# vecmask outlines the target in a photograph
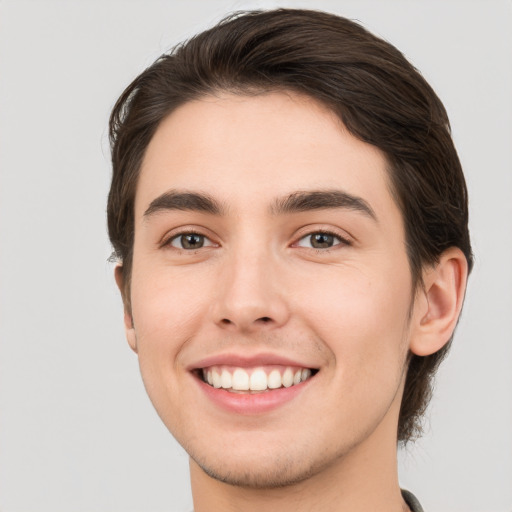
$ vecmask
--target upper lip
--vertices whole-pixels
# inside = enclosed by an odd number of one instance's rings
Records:
[[[247,367],[247,368],[254,367],[272,365],[288,366],[314,369],[318,367],[302,361],[275,354],[267,353],[263,353],[251,355],[232,353],[215,354],[217,355],[208,356],[188,366],[188,370],[195,370],[214,366],[227,365],[225,366]]]

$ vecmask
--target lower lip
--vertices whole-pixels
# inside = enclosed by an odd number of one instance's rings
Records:
[[[271,411],[289,402],[299,395],[309,384],[313,377],[299,384],[288,387],[257,393],[236,393],[230,392],[222,388],[215,388],[196,377],[195,379],[199,385],[201,389],[212,402],[223,409],[233,413],[247,415],[256,415]]]

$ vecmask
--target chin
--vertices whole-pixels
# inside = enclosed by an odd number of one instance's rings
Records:
[[[252,436],[253,442],[246,443],[251,436],[243,436],[243,440],[232,436],[217,445],[212,444],[197,446],[188,445],[184,447],[195,464],[208,476],[220,482],[237,487],[252,489],[276,489],[298,484],[311,478],[320,473],[346,453],[342,446],[338,446],[335,453],[326,449],[320,443],[308,442],[299,438],[289,442],[277,441],[270,436],[256,442],[256,432]]]
[[[272,489],[285,487],[300,483],[310,478],[320,470],[305,464],[297,465],[296,461],[290,458],[286,460],[278,457],[268,458],[261,464],[250,463],[227,464],[224,462],[211,465],[202,460],[193,459],[196,463],[207,475],[216,480],[234,486],[253,489]]]

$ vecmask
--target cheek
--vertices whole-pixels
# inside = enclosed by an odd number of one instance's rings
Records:
[[[321,401],[324,414],[335,422],[337,431],[344,431],[355,439],[376,427],[389,410],[399,393],[407,352],[406,336],[408,314],[410,303],[410,283],[407,271],[389,279],[352,267],[330,268],[329,275],[317,272],[314,279],[303,280],[295,304],[302,312],[300,316],[306,323],[303,328],[315,335],[332,354],[324,374],[327,392]],[[339,404],[337,408],[332,407],[333,403]]]
[[[165,424],[169,424],[168,418],[173,418],[173,426],[182,422],[179,405],[183,390],[181,385],[184,369],[179,363],[182,347],[197,333],[204,310],[206,295],[200,281],[186,279],[173,269],[172,276],[169,268],[146,267],[139,265],[133,273],[132,282],[132,310],[137,342],[138,361],[143,381],[148,395]]]
[[[151,353],[158,357],[164,352],[171,354],[176,353],[184,342],[191,337],[199,325],[199,321],[202,316],[210,300],[205,280],[199,275],[190,276],[190,272],[184,271],[180,272],[170,268],[152,269],[144,272],[144,266],[139,264],[139,269],[133,273],[132,284],[132,311],[139,349],[139,356],[147,356]]]
[[[397,272],[389,268],[378,273],[371,273],[355,267],[332,268],[323,276],[318,272],[314,279],[303,283],[302,290],[295,295],[302,297],[297,302],[297,308],[304,304],[303,315],[310,327],[314,330],[335,356],[332,360],[343,366],[345,372],[350,371],[377,374],[388,372],[393,365],[400,372],[407,349],[406,337],[409,307],[411,302],[411,286],[407,264],[404,271]]]

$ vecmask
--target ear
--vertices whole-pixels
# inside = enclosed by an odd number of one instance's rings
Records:
[[[125,294],[125,279],[123,271],[123,266],[119,264],[115,266],[115,277],[116,283],[120,291],[123,300],[124,312],[124,318],[125,332],[128,343],[134,352],[137,353],[137,342],[133,323],[133,319]]]
[[[410,351],[416,355],[421,356],[431,355],[441,349],[450,339],[456,326],[462,307],[466,287],[468,268],[466,259],[462,251],[458,248],[453,247],[444,252],[435,266],[427,268],[423,273],[423,279],[424,287],[418,291],[414,306],[413,321],[410,342]]]

